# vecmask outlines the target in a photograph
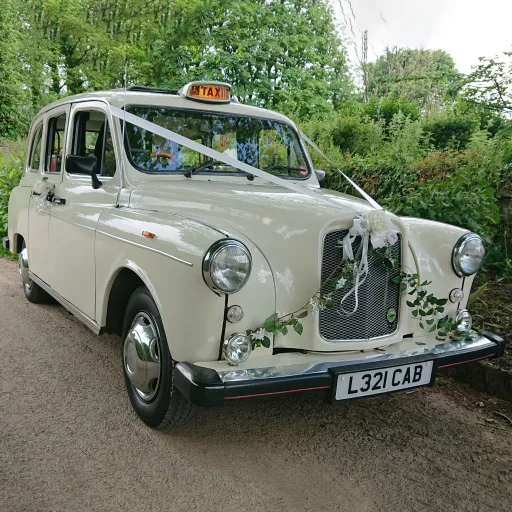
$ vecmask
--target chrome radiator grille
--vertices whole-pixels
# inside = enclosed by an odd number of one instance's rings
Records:
[[[397,329],[400,291],[400,285],[391,281],[399,272],[395,269],[386,269],[379,258],[370,252],[368,260],[368,275],[365,281],[359,288],[359,305],[357,311],[351,315],[347,315],[339,310],[340,301],[350,288],[337,291],[334,296],[334,308],[319,311],[319,327],[321,336],[328,341],[366,340],[394,333]],[[348,230],[337,230],[327,234],[324,240],[322,267],[322,282],[326,281],[341,264],[343,252],[339,242],[347,235]],[[355,297],[352,293],[343,303],[344,310],[350,312],[355,308]],[[393,258],[401,260],[401,241],[400,237],[392,249]],[[361,243],[359,236],[354,242],[353,247],[355,255]],[[395,311],[394,320],[390,322],[387,317],[393,317],[391,308]],[[323,294],[332,291],[331,289],[322,289]]]

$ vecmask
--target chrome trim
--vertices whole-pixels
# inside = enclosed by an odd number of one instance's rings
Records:
[[[204,279],[209,288],[216,293],[225,294],[229,294],[236,293],[245,286],[250,276],[252,269],[252,258],[249,249],[240,241],[233,239],[222,239],[224,240],[219,240],[213,243],[207,251],[203,259],[202,270]],[[223,290],[217,287],[212,278],[210,272],[211,263],[218,253],[223,249],[230,246],[237,247],[245,252],[249,260],[249,270],[243,282],[235,289],[229,291]]]
[[[160,347],[158,331],[151,317],[146,313],[141,311],[136,316],[133,321],[130,329],[124,342],[123,351],[123,361],[126,374],[134,387],[136,392],[144,401],[149,402],[155,397],[158,392],[161,374],[160,351]]]
[[[31,272],[29,270],[29,278],[38,285],[64,307],[80,320],[91,330],[96,334],[100,334],[101,328],[93,319],[86,315],[80,310],[75,306],[68,301],[46,283]]]
[[[20,275],[24,284],[29,285],[31,284],[31,280],[29,276],[29,268],[28,255],[28,251],[25,246],[20,253],[18,261],[18,267]]]
[[[175,261],[182,263],[191,267],[193,266],[193,263],[186,261],[154,248],[149,247],[145,245],[134,242],[100,230],[97,230],[96,232],[105,236],[127,243],[150,251],[167,257]]]
[[[472,275],[477,272],[480,268],[482,264],[485,257],[485,247],[482,240],[480,236],[474,233],[466,233],[459,238],[456,243],[453,249],[452,254],[452,267],[455,273],[459,277],[466,277]],[[483,258],[479,268],[473,273],[465,273],[460,266],[460,258],[463,250],[466,244],[473,239],[479,239],[484,249],[484,258]]]
[[[328,372],[328,368],[398,359],[422,355],[427,356],[449,355],[455,353],[495,346],[496,344],[483,336],[476,336],[469,341],[454,341],[435,345],[430,347],[422,346],[415,348],[386,353],[380,353],[373,351],[365,353],[353,352],[339,355],[339,359],[333,358],[327,361],[318,363],[304,363],[279,366],[230,370],[216,370],[219,376],[223,382],[246,381],[296,376],[307,374],[315,374]]]

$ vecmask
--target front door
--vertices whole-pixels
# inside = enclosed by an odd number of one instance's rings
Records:
[[[97,176],[103,185],[97,189],[92,188],[91,176],[64,173],[63,179],[55,193],[66,204],[53,204],[49,229],[49,255],[54,264],[52,268],[50,282],[52,288],[89,318],[95,321],[95,247],[96,227],[102,209],[115,207],[120,184],[120,175],[114,150],[115,146],[111,129],[112,121],[103,103],[94,101],[74,104],[71,109],[66,154],[94,160],[96,164]]]
[[[46,201],[46,194],[35,195],[37,181],[39,186],[43,180],[57,188],[62,180],[62,169],[65,156],[65,141],[70,105],[65,105],[51,110],[42,117],[42,122],[40,126],[40,132],[36,133],[36,139],[32,151],[30,166],[30,171],[37,174],[37,179],[33,181],[35,186],[30,198],[29,205],[28,241],[27,245],[30,271],[49,284],[51,270],[54,264],[49,255],[49,225],[50,213],[53,207],[52,203]],[[36,160],[38,146],[40,150],[40,160]]]

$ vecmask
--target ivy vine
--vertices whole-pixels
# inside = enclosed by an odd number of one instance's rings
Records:
[[[406,292],[412,298],[406,301],[407,305],[412,309],[411,313],[414,318],[418,319],[420,328],[427,330],[431,333],[435,332],[438,339],[442,340],[448,337],[454,340],[466,339],[470,334],[457,331],[454,318],[447,315],[442,316],[448,299],[439,299],[429,292],[427,288],[432,282],[427,280],[421,281],[419,274],[406,272],[404,266],[392,256],[392,247],[389,246],[372,250],[380,259],[383,266],[390,270],[397,269],[399,273],[391,280],[396,284],[400,284],[400,293]],[[294,312],[280,316],[277,312],[268,317],[261,326],[253,330],[249,329],[245,332],[252,340],[253,349],[260,346],[269,348],[271,344],[270,335],[287,335],[291,328],[298,334],[302,335],[304,328],[302,322],[307,316],[324,309],[331,309],[335,305],[333,297],[337,291],[350,288],[358,271],[358,264],[345,259],[324,282],[308,302]],[[322,290],[331,290],[325,294]]]

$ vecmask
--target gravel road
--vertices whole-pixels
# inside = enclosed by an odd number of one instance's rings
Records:
[[[120,360],[119,339],[109,336],[97,337],[59,305],[31,305],[25,300],[14,262],[0,259],[0,323],[1,327],[0,420],[0,511],[83,511],[316,511],[508,511],[512,510],[512,430],[496,411],[512,416],[506,404],[446,382],[429,389],[329,406],[317,394],[242,401],[214,409],[200,409],[192,422],[170,434],[155,432],[143,425],[133,413],[124,390]]]

